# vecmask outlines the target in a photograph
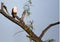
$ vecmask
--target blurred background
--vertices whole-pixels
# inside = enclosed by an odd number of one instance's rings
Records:
[[[29,20],[33,20],[34,22],[33,26],[34,26],[33,32],[38,36],[41,34],[42,30],[44,30],[49,24],[59,21],[59,15],[60,17],[59,12],[59,0],[32,0],[31,13],[31,15],[30,16],[25,18],[25,20],[26,24]],[[17,32],[23,30],[22,28],[21,28],[17,25],[6,18],[2,15],[0,13],[0,42],[29,42],[29,39],[26,37],[27,33],[25,31],[21,32],[16,35],[13,35]],[[1,2],[5,2],[4,3],[7,7],[8,10],[11,16],[11,12],[12,8],[16,5],[18,8],[18,13],[17,14],[20,18],[23,11],[23,6],[25,5],[26,1],[27,0],[0,0],[0,9],[1,7]],[[50,27],[52,28],[48,30],[48,33],[47,31],[42,40],[44,41],[49,39],[53,39],[57,42],[59,42],[59,26],[57,25],[52,27]]]

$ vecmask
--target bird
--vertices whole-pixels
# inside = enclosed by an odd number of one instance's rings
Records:
[[[3,2],[2,3],[2,8],[6,10],[7,14],[8,12],[7,7],[5,6]]]
[[[17,14],[18,9],[17,8],[15,5],[12,9],[12,13],[11,13],[13,18],[15,18]]]

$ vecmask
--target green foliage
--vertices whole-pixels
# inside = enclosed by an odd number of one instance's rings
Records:
[[[32,4],[32,1],[30,0],[25,0],[27,1],[24,6],[24,10],[28,11],[27,12],[27,16],[30,16],[31,12],[30,13],[30,8]]]
[[[31,0],[27,1],[30,3],[31,6],[32,2]]]
[[[28,8],[27,13],[29,17],[31,13],[30,14],[30,9],[29,10]]]
[[[33,21],[30,21],[30,25],[29,25],[32,30],[33,28]]]
[[[56,40],[52,39],[48,40],[50,39],[47,40],[42,42],[54,42]]]
[[[52,39],[47,42],[53,42],[55,40],[53,39]]]
[[[26,0],[26,2],[24,6],[24,10],[28,11],[27,12],[27,14],[26,12],[27,16],[30,16],[31,12],[30,11],[31,8],[30,8],[32,4],[32,0]],[[29,23],[28,26],[30,29],[33,29],[33,21],[29,21],[30,25]]]

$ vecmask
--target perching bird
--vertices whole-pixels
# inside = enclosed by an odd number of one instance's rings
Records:
[[[15,5],[12,9],[12,14],[13,18],[15,18],[17,14],[18,9],[17,8]]]
[[[7,7],[5,6],[3,2],[2,3],[2,8],[6,10],[7,14],[8,12]]]

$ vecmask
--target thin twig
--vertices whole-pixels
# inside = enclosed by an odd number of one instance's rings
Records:
[[[40,38],[42,38],[44,35],[48,30],[49,29],[53,26],[60,24],[60,22],[56,22],[54,23],[53,23],[49,25],[44,29],[39,37]]]

